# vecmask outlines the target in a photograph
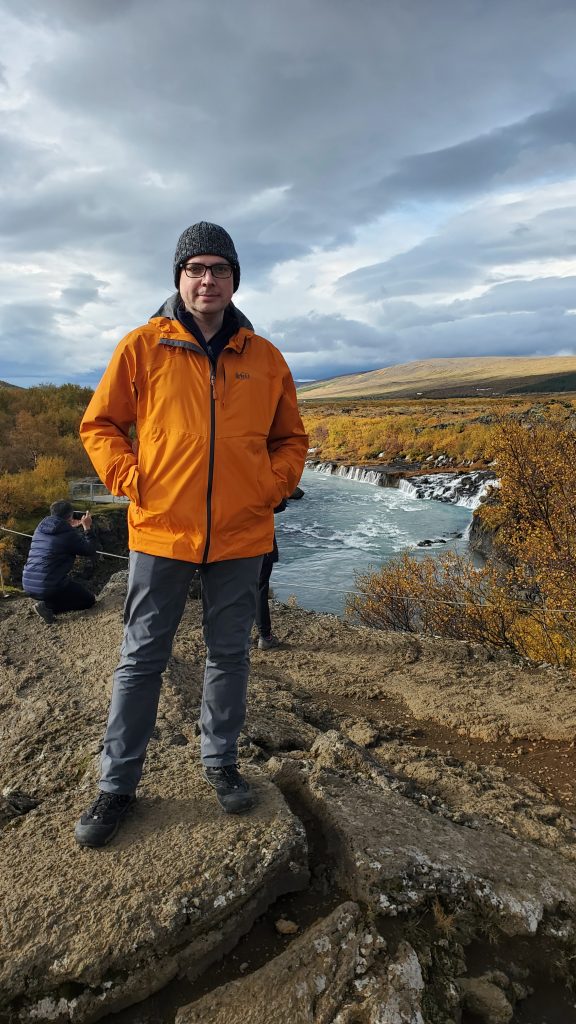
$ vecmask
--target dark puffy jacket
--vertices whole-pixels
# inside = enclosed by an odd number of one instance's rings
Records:
[[[73,527],[64,519],[51,515],[41,521],[34,532],[28,558],[24,567],[22,581],[24,591],[29,595],[41,598],[56,591],[62,587],[77,555],[90,556],[95,555],[97,548],[97,541],[92,531],[85,532],[83,527]]]

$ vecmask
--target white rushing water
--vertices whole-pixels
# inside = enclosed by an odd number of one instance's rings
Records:
[[[488,479],[486,471],[470,471],[472,472],[448,473],[437,472],[408,479],[400,479],[397,485],[398,489],[415,498],[451,502],[472,509],[476,508],[490,486],[498,486],[499,482],[492,477]],[[378,486],[386,486],[386,473],[358,466],[339,466],[330,462],[310,463],[306,466],[310,470],[323,475],[336,476],[346,479]]]
[[[448,474],[435,474],[410,479],[401,479],[398,484],[398,489],[411,496],[419,499],[451,502],[471,510],[476,508],[490,487],[499,486],[499,482],[493,479],[484,479],[478,474],[471,473],[462,475]]]
[[[344,478],[338,474],[325,474],[306,469],[301,482],[306,495],[299,501],[290,501],[285,512],[276,516],[276,530],[281,560],[274,568],[271,584],[278,599],[285,601],[294,594],[300,607],[339,614],[343,612],[347,592],[353,590],[355,570],[363,572],[378,568],[385,561],[407,549],[418,557],[437,554],[451,548],[463,552],[468,549],[464,535],[471,520],[471,509],[456,504],[419,498],[404,490],[374,486],[373,480]],[[416,546],[422,540],[445,541],[426,548]]]

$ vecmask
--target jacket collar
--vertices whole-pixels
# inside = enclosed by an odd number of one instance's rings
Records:
[[[188,342],[200,351],[204,351],[200,345],[179,321],[162,317],[155,317],[151,318],[160,331],[161,339],[174,340],[180,340]],[[247,341],[254,334],[253,330],[241,327],[230,339],[224,348],[228,349],[232,349],[237,352],[242,352]]]

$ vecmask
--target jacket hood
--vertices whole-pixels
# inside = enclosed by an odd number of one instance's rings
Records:
[[[57,516],[51,515],[44,518],[39,524],[37,528],[40,532],[51,535],[63,533],[71,529],[70,523]]]
[[[151,319],[159,317],[166,317],[172,319],[177,319],[176,314],[176,309],[181,300],[179,292],[175,292],[170,296],[152,316]],[[238,323],[238,327],[247,329],[253,331],[254,327],[245,315],[231,302],[229,306]]]

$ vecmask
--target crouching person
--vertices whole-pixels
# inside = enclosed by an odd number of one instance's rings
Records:
[[[76,556],[93,556],[96,552],[97,542],[92,529],[92,518],[88,512],[79,519],[73,518],[73,506],[67,500],[59,500],[50,505],[50,514],[41,521],[34,532],[28,557],[24,567],[22,580],[25,593],[35,599],[34,612],[47,623],[53,623],[55,615],[72,611],[88,609],[95,604],[95,596],[78,582],[69,578]]]

